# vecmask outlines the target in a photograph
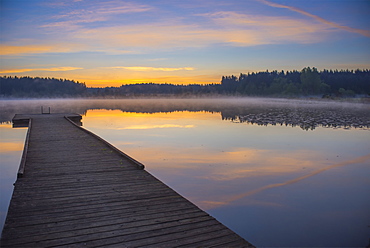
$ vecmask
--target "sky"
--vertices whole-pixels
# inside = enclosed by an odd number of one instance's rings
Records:
[[[119,0],[1,0],[0,15],[0,76],[20,76],[64,78],[86,83],[89,87],[119,86],[123,84],[142,83],[203,84],[220,83],[221,77],[243,73],[271,70],[300,70],[308,66],[323,69],[370,69],[370,0],[195,0],[137,0],[133,1]]]

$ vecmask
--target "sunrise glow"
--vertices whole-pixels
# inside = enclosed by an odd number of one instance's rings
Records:
[[[192,84],[218,84],[223,76],[228,75],[269,70],[300,70],[307,66],[314,66],[320,69],[370,69],[369,28],[369,2],[361,0],[327,1],[238,0],[224,1],[145,1],[50,0],[24,1],[15,0],[1,2],[1,36],[0,53],[1,57],[0,76],[20,76],[64,78],[81,82],[93,87],[119,86],[123,84],[149,83]]]

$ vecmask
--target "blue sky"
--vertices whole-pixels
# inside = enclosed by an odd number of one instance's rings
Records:
[[[364,0],[218,0],[214,1],[140,0],[135,1],[113,0],[1,0],[1,53],[0,75],[15,76],[35,76],[73,79],[82,82],[86,82],[88,86],[118,86],[122,84],[147,82],[184,84],[195,83],[220,83],[221,76],[255,71],[276,70],[300,70],[308,65],[320,69],[370,69],[370,0]]]

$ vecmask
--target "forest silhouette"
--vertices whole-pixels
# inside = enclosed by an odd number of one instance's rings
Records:
[[[206,85],[194,84],[184,85],[148,83],[122,85],[119,87],[87,87],[85,83],[76,82],[72,80],[51,78],[6,76],[0,77],[0,97],[17,97],[32,98],[45,97],[49,98],[58,97],[113,97],[117,98],[126,97],[151,96],[207,96],[220,95],[243,96],[262,96],[283,97],[306,96],[341,97],[353,97],[357,95],[370,95],[370,70],[366,69],[362,70],[327,70],[319,71],[315,68],[306,67],[299,71],[295,70],[291,71],[268,71],[244,74],[242,73],[238,76],[222,76],[220,84],[210,84]]]

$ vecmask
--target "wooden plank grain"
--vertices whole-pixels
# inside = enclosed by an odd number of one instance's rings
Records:
[[[173,209],[172,206],[175,205],[177,210],[187,208],[195,208],[192,204],[183,201],[181,197],[177,196],[173,197],[161,197],[146,199],[142,199],[134,201],[125,201],[113,199],[108,199],[97,201],[84,202],[84,204],[77,204],[66,206],[62,208],[58,208],[57,206],[47,209],[44,208],[32,209],[28,211],[24,211],[20,214],[13,218],[15,220],[22,217],[29,218],[30,215],[35,216],[39,213],[42,215],[58,215],[58,216],[71,214],[72,215],[77,213],[82,214],[80,213],[100,212],[104,209],[109,209],[107,210],[112,211],[116,209],[120,209],[125,212],[134,211],[142,211],[145,213],[152,209],[160,208],[165,209],[161,212],[165,212]]]
[[[194,213],[195,212],[205,213],[194,208],[194,206],[189,204],[183,203],[177,201],[173,204],[169,204],[171,203],[152,205],[153,206],[145,205],[138,205],[140,206],[130,205],[128,208],[125,203],[118,204],[113,206],[109,205],[108,206],[102,205],[104,206],[98,205],[99,208],[74,210],[73,211],[67,210],[63,212],[50,214],[43,211],[33,211],[31,215],[26,215],[17,217],[12,219],[17,227],[23,226],[36,225],[43,225],[47,223],[58,223],[65,222],[73,220],[80,221],[83,219],[94,218],[98,221],[98,218],[105,218],[108,216],[113,216],[120,217],[128,215],[133,215],[137,214],[144,215],[151,214],[159,212],[164,213],[172,211],[184,210],[189,209],[194,209]]]
[[[70,243],[61,243],[66,241],[62,240],[60,243],[53,241],[46,244],[53,246],[67,245],[70,247],[78,247],[83,244],[89,247],[107,246],[113,244],[125,244],[125,246],[144,247],[148,244],[155,243],[165,240],[170,240],[175,239],[180,236],[183,237],[187,236],[190,237],[195,233],[204,232],[217,230],[221,230],[222,228],[216,220],[202,220],[198,221],[194,220],[195,222],[186,223],[176,222],[168,222],[161,225],[157,225],[153,228],[152,226],[144,226],[139,230],[134,230],[136,231],[122,229],[114,231],[101,233],[91,236],[76,236],[72,238]]]
[[[99,233],[112,232],[120,232],[124,229],[124,233],[132,234],[133,233],[141,232],[147,229],[154,229],[163,228],[167,226],[175,226],[184,223],[198,222],[206,220],[210,218],[201,213],[194,213],[190,210],[169,214],[159,222],[158,216],[154,215],[148,216],[134,216],[123,218],[108,219],[100,222],[89,222],[88,225],[82,225],[78,221],[63,228],[59,226],[54,228],[44,229],[37,233],[26,233],[13,240],[12,244],[25,244],[25,245],[33,240],[47,240],[49,246],[51,243],[69,242],[69,240],[78,237],[81,239],[88,239],[94,237]]]

